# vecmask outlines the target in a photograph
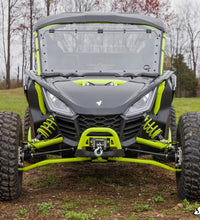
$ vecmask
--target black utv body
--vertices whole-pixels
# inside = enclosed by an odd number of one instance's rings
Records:
[[[12,191],[2,185],[4,181],[0,181],[0,199],[7,200],[17,198],[20,194],[21,188],[22,172],[36,167],[54,163],[89,161],[94,162],[119,161],[150,164],[176,172],[178,191],[181,198],[194,199],[200,199],[200,189],[197,194],[194,189],[199,188],[198,180],[192,181],[194,177],[198,179],[200,169],[197,164],[194,169],[192,163],[196,164],[195,160],[189,163],[188,160],[195,158],[200,158],[199,147],[197,143],[191,151],[192,143],[187,143],[186,136],[187,130],[186,125],[190,119],[198,124],[200,120],[198,114],[191,114],[181,117],[178,132],[178,142],[176,142],[176,121],[175,112],[172,102],[176,86],[176,78],[172,71],[163,72],[165,36],[164,26],[161,21],[150,17],[132,14],[121,14],[111,13],[107,14],[93,13],[65,13],[60,15],[52,16],[42,19],[35,25],[35,70],[27,72],[24,84],[24,89],[29,105],[25,114],[24,137],[20,144],[21,137],[19,117],[15,113],[3,112],[0,116],[0,124],[4,126],[4,116],[17,125],[15,131],[15,144],[10,140],[6,148],[0,151],[0,162],[3,166],[2,154],[8,160],[13,160],[2,153],[14,147],[15,166],[13,172],[7,175],[7,183],[12,177],[16,180]],[[62,155],[61,159],[46,159],[46,154],[53,154]],[[151,155],[153,159],[142,159],[137,157],[144,154]],[[175,162],[175,167],[167,166],[163,161],[170,161]],[[2,132],[0,139],[2,144],[6,133]],[[24,161],[32,162],[32,165],[24,167]],[[198,128],[196,133],[191,134],[191,139],[200,132]],[[191,129],[197,125],[192,124]]]

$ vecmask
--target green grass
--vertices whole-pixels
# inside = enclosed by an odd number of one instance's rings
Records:
[[[134,210],[140,212],[142,212],[152,210],[152,208],[148,205],[150,204],[137,204],[137,201],[134,206]]]
[[[156,203],[163,202],[166,200],[161,196],[153,196],[152,198],[152,202]]]
[[[179,117],[183,114],[187,112],[200,112],[200,99],[199,97],[197,98],[175,98],[173,101],[174,108],[175,106],[177,121]]]
[[[183,207],[183,209],[187,210],[185,211],[190,211],[191,212],[195,210],[196,208],[200,207],[200,204],[198,202],[192,203],[191,204],[188,200],[187,202],[187,199],[185,199],[182,201]]]
[[[41,212],[43,216],[48,215],[50,215],[49,211],[50,209],[54,209],[54,204],[53,206],[52,202],[47,202],[49,203],[43,202],[41,203],[37,203],[38,208],[40,212]]]
[[[93,215],[84,213],[79,213],[72,211],[68,211],[70,212],[63,213],[65,214],[65,218],[66,220],[70,219],[77,220],[88,220],[92,219],[90,220],[94,219]]]
[[[53,188],[57,188],[58,184],[60,183],[60,179],[59,177],[55,177],[51,175],[47,175],[45,179],[41,180],[43,179],[33,179],[27,182],[28,181],[24,181],[24,184],[29,186],[30,187],[34,188],[32,189],[37,189],[48,186],[49,187]]]
[[[28,210],[24,208],[20,208],[17,212],[17,215],[18,213],[21,217],[22,216],[27,213],[28,213]]]
[[[28,105],[22,88],[16,88],[18,89],[4,90],[0,90],[0,111],[12,111],[17,113],[21,116],[24,117],[25,111]]]

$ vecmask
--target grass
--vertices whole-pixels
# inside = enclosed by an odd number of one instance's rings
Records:
[[[27,213],[28,213],[28,210],[24,208],[20,208],[17,212],[17,215],[18,213],[21,217],[22,216]]]
[[[52,188],[56,188],[58,183],[60,182],[60,178],[52,176],[53,175],[48,175],[44,181],[43,180],[43,184],[46,186],[47,185],[51,185]]]
[[[189,112],[200,112],[200,97],[196,97],[194,98],[175,98],[173,101],[174,108],[175,106],[177,121],[179,117],[183,114]]]
[[[94,219],[93,215],[84,213],[79,213],[72,211],[64,213],[65,215],[65,219],[67,220],[67,219],[82,220],[87,220]]]
[[[24,117],[25,111],[28,105],[22,88],[16,88],[18,89],[4,90],[0,90],[0,111],[4,111],[4,110],[8,111],[12,111],[17,113],[22,117]]]
[[[77,205],[73,203],[67,203],[61,207],[63,210],[67,211],[68,210],[72,210],[77,208]]]
[[[50,215],[49,211],[50,209],[54,209],[54,204],[53,206],[52,202],[47,202],[49,203],[43,202],[41,203],[37,203],[38,208],[40,212],[41,212],[43,216],[48,215]]]
[[[161,196],[153,196],[152,198],[152,202],[159,203],[160,202],[164,202],[166,200]]]
[[[134,206],[134,210],[140,212],[142,212],[152,210],[152,208],[148,205],[150,204],[137,204],[137,201]]]
[[[187,199],[184,199],[182,203],[183,205],[183,209],[185,209],[185,210],[190,212],[195,210],[196,208],[200,207],[200,204],[198,202],[192,203],[191,204],[188,200],[187,202]]]
[[[57,188],[57,187],[60,182],[60,178],[52,176],[53,175],[48,175],[43,179],[33,179],[29,181],[28,182],[24,181],[24,185],[26,185],[33,188],[33,189],[37,189],[45,187],[47,187],[47,186],[51,188]]]

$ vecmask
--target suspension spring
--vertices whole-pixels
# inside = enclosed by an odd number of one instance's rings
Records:
[[[150,115],[147,115],[144,121],[143,130],[148,134],[151,139],[154,139],[159,136],[162,132],[163,131],[159,128],[158,127],[160,126],[156,125],[156,124],[151,117],[150,119],[149,116]]]
[[[40,127],[40,128],[37,129],[38,135],[44,137],[42,138],[48,139],[51,134],[56,130],[57,125],[53,117],[54,116],[50,116]]]

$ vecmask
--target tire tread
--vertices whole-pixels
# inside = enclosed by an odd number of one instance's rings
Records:
[[[22,176],[22,172],[18,172],[18,147],[20,143],[22,134],[22,129],[21,120],[19,115],[15,113],[7,111],[1,111],[0,114],[0,200],[10,200],[18,198],[21,192]]]
[[[182,153],[183,157],[182,164],[182,171],[176,173],[178,195],[183,199],[185,198],[189,200],[193,200],[200,201],[200,145],[200,113],[195,113],[191,112],[182,115],[179,120],[177,134],[178,141],[179,141],[182,148]]]

